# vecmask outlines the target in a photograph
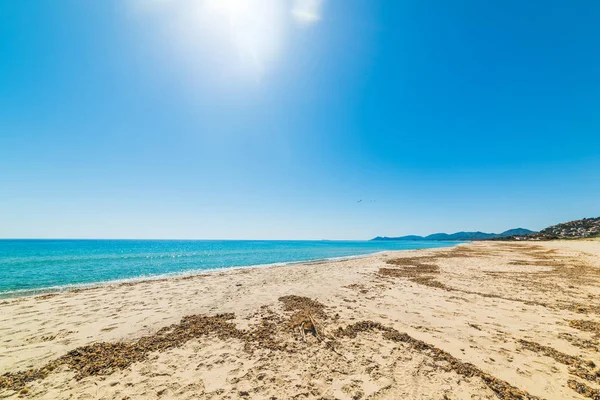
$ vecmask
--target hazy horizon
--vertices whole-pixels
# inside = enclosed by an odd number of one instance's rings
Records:
[[[557,1],[459,2],[445,5],[422,2],[303,0],[130,0],[3,2],[0,12],[0,238],[106,238],[121,239],[364,240],[379,236],[426,235],[439,232],[478,231],[498,233],[518,227],[537,230],[562,222],[600,215],[600,52],[596,51],[600,30],[600,2],[571,4]]]
[[[466,230],[451,231],[445,232],[439,231],[421,234],[416,234],[408,233],[396,235],[378,235],[367,238],[352,238],[348,239],[308,238],[289,239],[283,238],[276,239],[268,238],[213,238],[173,237],[167,238],[145,237],[0,237],[0,240],[158,240],[175,241],[179,240],[186,241],[225,241],[229,240],[234,241],[324,241],[365,241],[373,239],[378,236],[385,237],[399,237],[413,235],[421,236],[425,237],[429,235],[444,233],[451,234],[463,232],[479,232],[497,234],[505,232],[512,229],[523,229],[523,227],[517,227],[496,231]],[[537,231],[542,229],[529,229],[533,231]]]

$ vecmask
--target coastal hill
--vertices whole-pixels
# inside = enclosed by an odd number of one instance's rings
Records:
[[[595,218],[588,218],[557,224],[544,229],[539,232],[536,232],[528,234],[517,234],[506,237],[505,240],[542,240],[565,239],[574,239],[600,237],[600,217]]]
[[[422,236],[412,235],[397,237],[377,237],[370,240],[377,241],[411,240],[425,240],[448,241],[461,241],[476,240],[495,239],[511,237],[525,236],[536,232],[522,228],[517,228],[515,229],[511,229],[498,234],[494,233],[476,232],[457,232],[452,234],[442,233],[436,233],[424,237]]]

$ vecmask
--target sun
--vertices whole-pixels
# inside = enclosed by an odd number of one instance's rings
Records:
[[[150,29],[156,32],[160,41],[173,55],[170,59],[177,60],[199,76],[213,75],[230,77],[234,75],[250,76],[260,80],[278,64],[290,39],[290,30],[296,25],[306,26],[313,24],[321,19],[320,11],[322,0],[132,0],[137,13],[148,17]]]
[[[285,22],[285,2],[280,0],[208,0],[205,5],[206,14],[214,16],[216,22],[214,29],[226,32],[227,40],[238,58],[240,64],[261,76],[280,52],[284,34]]]

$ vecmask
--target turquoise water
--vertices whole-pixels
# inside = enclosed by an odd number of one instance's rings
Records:
[[[387,250],[402,250],[452,246],[457,242],[411,241],[380,242],[372,241],[186,241],[164,240],[0,240],[0,297],[10,297],[63,290],[69,288],[98,284],[108,282],[186,274],[235,267],[277,264],[365,255]]]

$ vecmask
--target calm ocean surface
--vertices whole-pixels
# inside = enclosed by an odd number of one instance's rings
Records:
[[[0,297],[10,297],[57,291],[69,288],[93,285],[113,281],[121,281],[179,275],[226,268],[287,263],[364,255],[387,250],[401,250],[452,246],[457,242],[401,241],[378,242],[374,241],[190,241],[168,240],[0,240]]]

